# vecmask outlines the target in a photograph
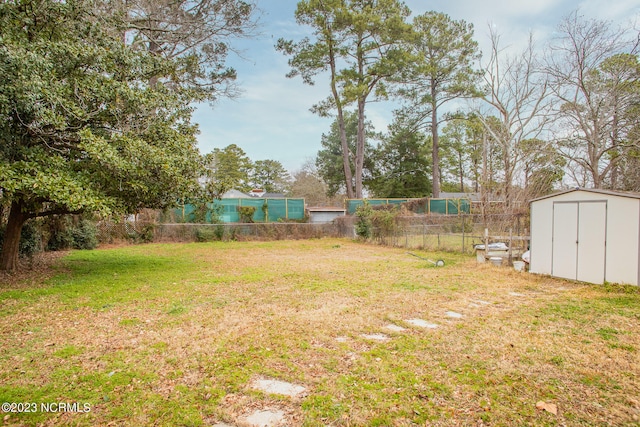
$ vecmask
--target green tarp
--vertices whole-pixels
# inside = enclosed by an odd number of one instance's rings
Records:
[[[275,222],[281,220],[300,220],[304,219],[304,199],[293,199],[231,198],[227,199],[216,200],[212,203],[207,203],[206,223],[214,222],[212,217],[216,214],[220,222],[227,223],[235,223],[240,222],[240,215],[237,207],[246,206],[250,206],[256,208],[252,218],[253,222]],[[183,207],[175,210],[176,217],[183,222],[196,222],[195,206],[188,204]],[[264,219],[268,214],[268,220]]]
[[[470,213],[470,199],[425,199],[424,206],[419,209],[419,213],[430,213],[448,215],[455,215],[465,213]],[[381,205],[399,205],[414,199],[350,199],[345,202],[348,214],[354,214],[359,206],[363,205],[365,200],[372,206]]]

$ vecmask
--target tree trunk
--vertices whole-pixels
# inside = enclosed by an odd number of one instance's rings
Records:
[[[22,227],[28,216],[23,211],[23,204],[18,201],[13,201],[11,207],[3,241],[2,250],[0,254],[0,270],[11,271],[17,270],[18,262],[18,253]]]
[[[459,150],[458,155],[459,172],[460,186],[460,192],[464,192],[464,166],[461,152]]]
[[[348,143],[346,133],[345,123],[342,104],[337,88],[337,82],[336,84],[337,75],[335,59],[335,54],[332,41],[329,37],[329,60],[331,75],[331,80],[330,84],[332,92],[332,95],[336,104],[338,124],[343,158],[343,168],[345,176],[345,185],[347,198],[351,199],[355,198],[353,186],[353,179],[351,169]]]
[[[432,148],[432,188],[433,198],[440,198],[440,169],[439,146],[437,112],[437,107],[435,99],[435,88],[432,84],[431,94],[432,98],[431,126],[433,147]]]
[[[363,198],[363,173],[365,142],[365,99],[358,99],[358,117],[356,150],[355,173],[355,186],[356,198]]]
[[[343,162],[343,167],[345,178],[345,185],[347,198],[352,199],[356,197],[353,187],[353,178],[351,170],[351,165],[350,161],[349,148],[347,140],[344,117],[342,109],[339,103],[337,103],[339,107],[338,110],[338,120]]]

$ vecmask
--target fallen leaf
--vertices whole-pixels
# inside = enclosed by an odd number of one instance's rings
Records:
[[[557,415],[557,405],[552,403],[547,403],[543,401],[539,401],[536,405],[537,410],[543,410],[548,412],[554,415]]]

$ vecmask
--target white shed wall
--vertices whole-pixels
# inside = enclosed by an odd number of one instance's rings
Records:
[[[541,274],[552,275],[552,241],[553,219],[553,202],[546,199],[531,204],[531,216],[530,233],[531,237],[530,244],[530,272]]]
[[[609,205],[609,216],[607,233],[608,237],[606,267],[606,281],[613,283],[632,284],[639,285],[640,247],[640,200],[618,197],[613,197]]]
[[[578,267],[572,278],[595,283],[612,282],[638,285],[640,281],[640,199],[585,191],[575,191],[531,202],[531,254],[530,271],[534,273],[552,275],[560,277],[571,277],[575,262]],[[556,226],[561,228],[555,232],[556,240],[563,238],[568,242],[553,242],[554,232],[554,203],[556,208]],[[576,246],[575,240],[582,241],[585,245]],[[577,221],[571,217],[572,213],[580,216]],[[606,248],[599,242],[606,238]]]
[[[344,211],[309,211],[310,219],[310,223],[331,223],[335,219],[341,216],[344,216]]]

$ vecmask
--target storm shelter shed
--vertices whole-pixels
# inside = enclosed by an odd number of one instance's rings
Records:
[[[598,284],[605,282],[638,285],[640,281],[640,194],[576,188],[572,190],[556,193],[530,201],[531,228],[530,265],[530,272]]]

